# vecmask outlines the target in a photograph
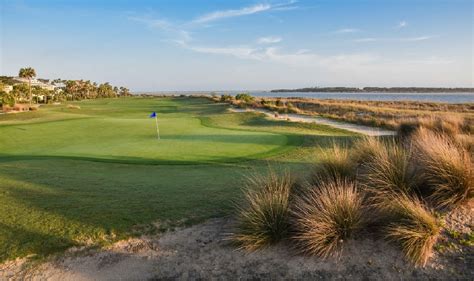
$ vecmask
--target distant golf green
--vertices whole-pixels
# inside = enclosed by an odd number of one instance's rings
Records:
[[[162,162],[187,162],[226,161],[245,158],[251,159],[277,152],[286,146],[289,140],[285,135],[272,133],[212,127],[203,123],[201,119],[202,114],[210,114],[222,113],[224,109],[222,105],[210,105],[202,102],[192,103],[188,101],[167,99],[160,100],[126,99],[118,99],[109,101],[93,101],[80,103],[81,109],[49,108],[53,112],[68,112],[74,119],[3,126],[1,132],[0,146],[2,154],[12,156],[35,156],[80,157],[99,160],[108,160],[157,163]],[[158,116],[161,138],[157,139],[154,119],[147,117],[153,110]]]
[[[206,218],[228,214],[234,200],[238,199],[244,177],[252,170],[262,171],[267,168],[269,161],[280,167],[302,172],[309,161],[314,161],[321,145],[331,144],[333,138],[346,139],[354,136],[348,132],[314,124],[301,124],[266,119],[261,115],[254,113],[232,113],[227,111],[228,105],[216,103],[204,98],[145,98],[135,97],[75,102],[70,104],[41,106],[40,110],[26,113],[0,115],[0,261],[32,254],[42,256],[63,250],[74,245],[103,244],[146,231],[158,231],[156,222],[163,226],[202,221]],[[152,112],[157,112],[162,139],[157,140],[154,120],[147,116]]]

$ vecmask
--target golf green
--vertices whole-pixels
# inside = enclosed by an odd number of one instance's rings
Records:
[[[82,158],[120,162],[161,163],[187,163],[220,161],[227,162],[242,159],[253,159],[276,153],[285,148],[289,141],[286,135],[268,132],[221,128],[203,123],[201,117],[219,114],[236,114],[225,112],[225,106],[215,104],[203,99],[188,100],[182,99],[154,99],[132,98],[107,101],[91,101],[80,103],[80,109],[49,106],[45,109],[51,114],[58,113],[69,115],[65,120],[54,120],[47,122],[13,124],[0,126],[0,151],[3,156],[56,157]],[[152,112],[157,112],[161,140],[157,139],[155,119],[148,116]]]

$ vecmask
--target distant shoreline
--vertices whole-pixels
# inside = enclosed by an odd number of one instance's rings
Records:
[[[332,93],[474,93],[474,88],[452,88],[410,87],[366,87],[362,88],[342,87],[311,87],[309,88],[287,89],[276,89],[269,91],[273,93],[286,92],[309,92]]]

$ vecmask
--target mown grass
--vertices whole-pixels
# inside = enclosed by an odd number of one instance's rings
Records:
[[[315,151],[314,144],[329,145],[333,135],[341,140],[352,138],[353,134],[323,126],[313,126],[267,120],[256,114],[227,113],[226,105],[210,103],[207,99],[187,98],[125,98],[76,102],[80,109],[68,109],[67,105],[42,107],[38,112],[0,115],[0,261],[35,254],[41,257],[61,251],[73,245],[103,245],[131,235],[159,231],[164,226],[199,222],[207,218],[230,214],[235,199],[240,197],[242,183],[250,167],[258,172],[267,167],[268,160],[295,171],[303,171]],[[159,117],[163,141],[159,143],[154,138],[154,121],[146,115],[155,110]],[[161,226],[153,224],[159,221]]]

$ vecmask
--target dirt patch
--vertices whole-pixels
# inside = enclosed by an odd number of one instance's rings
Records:
[[[231,229],[232,221],[228,219],[214,219],[202,224],[153,237],[136,238],[119,242],[106,249],[89,251],[72,250],[60,258],[32,267],[26,267],[25,260],[19,260],[0,265],[0,279],[57,280],[142,280],[165,279],[217,279],[221,280],[234,279],[351,279],[389,280],[410,279],[453,279],[472,280],[474,276],[474,252],[472,247],[466,247],[444,254],[437,254],[425,268],[415,268],[408,263],[397,248],[380,240],[365,239],[349,241],[340,259],[322,260],[318,258],[299,255],[283,244],[253,253],[247,253],[237,250],[227,242],[226,235]],[[459,220],[455,224],[459,230],[463,229],[472,231],[472,207],[466,207],[449,216]]]

